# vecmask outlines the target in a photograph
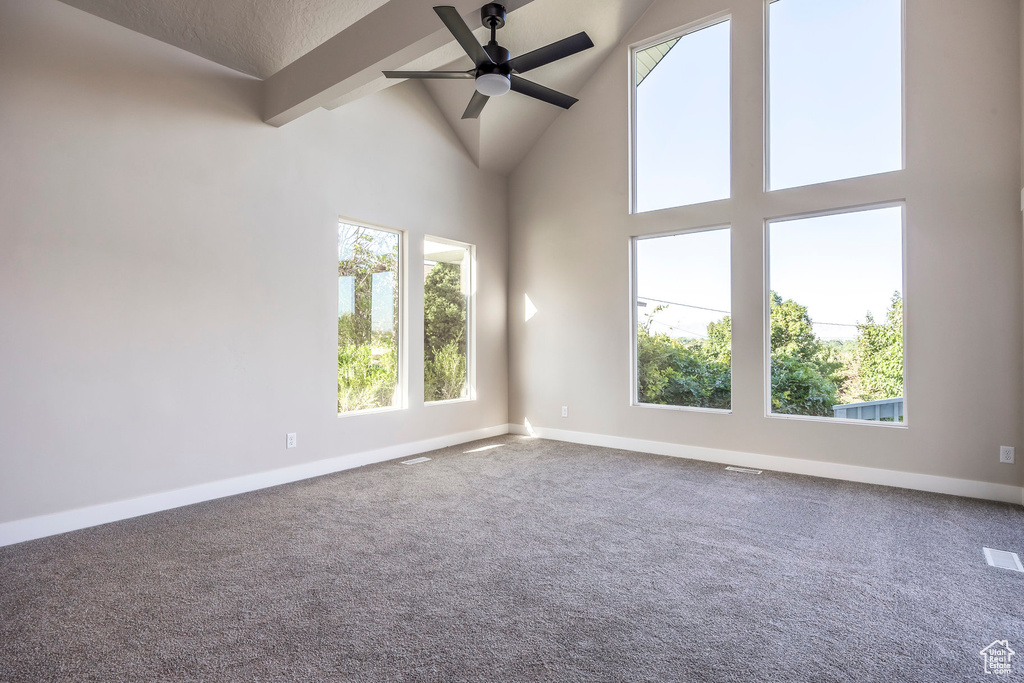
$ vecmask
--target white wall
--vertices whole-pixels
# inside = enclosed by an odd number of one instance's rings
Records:
[[[659,1],[647,12],[579,95],[581,102],[555,122],[510,180],[510,422],[540,427],[1016,485],[1024,481],[1024,464],[999,465],[998,446],[1022,443],[1022,254],[1019,194],[1021,175],[1020,9],[1017,0],[906,0],[906,171],[766,194],[762,192],[763,0]],[[763,219],[771,217],[905,198],[908,240],[906,305],[908,429],[765,418],[763,375]],[[728,201],[628,216],[627,46],[726,9],[733,18],[733,198]],[[631,236],[719,224],[733,225],[733,415],[724,415],[630,407],[628,243]],[[539,311],[528,323],[523,320],[524,293]],[[569,405],[569,419],[559,418],[561,405]]]
[[[0,0],[0,523],[505,423],[507,419],[506,322],[507,239],[505,198],[492,177],[476,169],[424,91],[414,84],[390,89],[333,112],[317,111],[279,130],[260,122],[258,82],[51,0]],[[422,235],[430,234],[477,244],[479,267],[477,402],[425,408],[422,404],[422,268],[408,268],[409,409],[341,419],[336,414],[336,239],[339,214],[408,231],[408,263],[422,261]],[[298,432],[298,449],[285,450],[285,433]]]

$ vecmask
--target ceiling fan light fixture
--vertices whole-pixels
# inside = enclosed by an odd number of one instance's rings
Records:
[[[477,77],[475,81],[475,88],[481,94],[490,97],[500,96],[509,92],[511,85],[510,77],[499,73],[485,73]]]

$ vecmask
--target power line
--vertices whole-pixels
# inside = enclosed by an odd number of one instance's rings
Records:
[[[652,299],[649,297],[637,297],[638,299],[642,299],[645,301],[654,301],[658,303],[666,303],[672,306],[681,306],[684,308],[695,308],[698,310],[709,310],[715,313],[724,313],[728,315],[730,311],[725,310],[721,310],[717,308],[708,308],[704,306],[693,306],[687,303],[680,303],[677,301],[666,301],[663,299]]]
[[[676,331],[683,332],[687,334],[693,335],[696,337],[703,338],[707,337],[706,333],[697,332],[687,329],[675,326],[665,322],[656,319],[652,317],[650,319],[653,323],[664,326]]]
[[[849,327],[858,327],[858,325],[856,324],[832,323],[828,322],[820,322],[811,320],[812,325],[838,326]]]

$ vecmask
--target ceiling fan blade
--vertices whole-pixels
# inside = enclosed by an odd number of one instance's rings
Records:
[[[477,91],[475,91],[461,119],[474,119],[478,118],[489,99],[488,95],[484,95]]]
[[[471,71],[382,71],[383,75],[387,78],[437,79],[471,79],[475,77]]]
[[[473,60],[474,64],[478,66],[483,63],[493,63],[493,61],[476,39],[456,8],[449,6],[434,6],[434,11],[466,52]]]
[[[585,31],[574,35],[512,59],[509,64],[515,72],[524,73],[528,71],[572,55],[595,46]]]
[[[520,77],[516,75],[511,75],[511,89],[516,92],[529,96],[553,105],[568,109],[579,100],[577,99]]]

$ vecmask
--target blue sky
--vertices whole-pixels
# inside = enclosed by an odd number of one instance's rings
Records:
[[[902,82],[901,1],[895,0],[779,0],[770,5],[769,41],[770,183],[773,190],[901,169],[902,165]]]
[[[730,257],[730,229],[719,229],[638,240],[636,250],[637,291],[640,298],[650,298],[725,311],[731,310]],[[652,331],[676,337],[705,337],[708,323],[722,319],[724,313],[680,306],[671,306],[656,315]],[[645,314],[651,314],[659,302],[649,301],[646,307],[640,309],[641,323]]]
[[[645,211],[727,198],[730,193],[730,23],[726,21],[688,35],[678,42],[637,89],[637,209]]]
[[[902,257],[902,206],[852,213],[840,214],[773,223],[769,226],[770,246],[770,287],[785,299],[793,299],[806,307],[815,323],[837,323],[841,325],[814,325],[818,336],[825,339],[848,339],[856,336],[856,328],[840,326],[864,321],[869,310],[877,322],[883,320],[894,292],[903,292]]]
[[[902,6],[900,0],[779,0],[770,4],[769,153],[770,185],[773,190],[896,170],[902,167]],[[728,198],[730,194],[730,23],[726,21],[684,36],[637,89],[637,210],[645,211]],[[883,318],[893,292],[902,292],[902,213],[899,207],[772,224],[771,233],[771,288],[807,306],[813,320],[851,325],[864,320],[866,311]],[[728,231],[638,243],[638,295],[730,311]],[[673,307],[659,314],[656,330],[683,336],[695,336],[723,314]],[[815,330],[825,339],[853,338],[855,328],[819,325]]]
[[[850,339],[856,335],[855,323],[864,322],[869,311],[877,321],[883,319],[894,292],[903,292],[902,246],[903,232],[902,206],[776,222],[769,224],[769,273],[771,289],[807,307],[819,337],[826,339]],[[722,318],[731,308],[730,257],[730,229],[719,229],[637,240],[637,292],[640,299],[658,299],[688,306],[673,305],[657,314],[654,331],[685,337],[705,337],[707,324]],[[641,320],[659,304],[651,300],[640,310]]]

